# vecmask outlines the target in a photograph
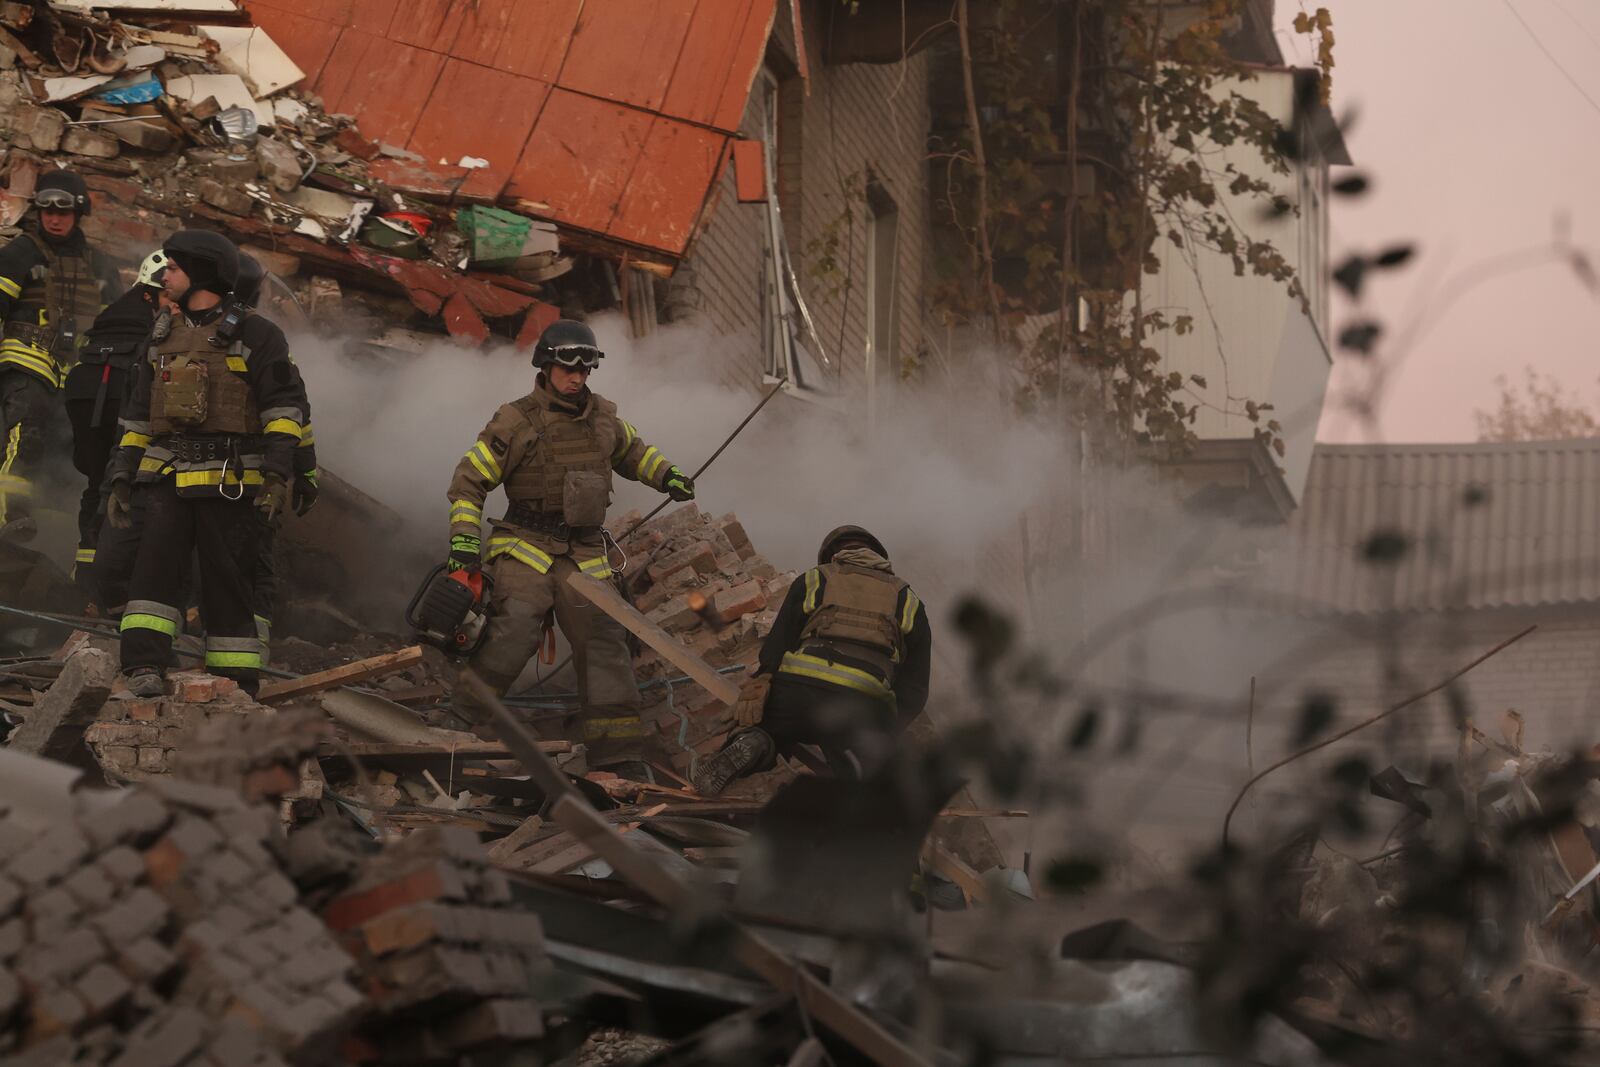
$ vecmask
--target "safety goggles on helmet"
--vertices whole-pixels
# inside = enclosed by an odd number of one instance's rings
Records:
[[[38,207],[48,209],[73,211],[77,210],[77,198],[68,190],[57,188],[37,190],[32,201]]]
[[[580,344],[559,345],[549,349],[552,361],[568,369],[581,367],[591,371],[595,369],[604,353],[593,346]]]

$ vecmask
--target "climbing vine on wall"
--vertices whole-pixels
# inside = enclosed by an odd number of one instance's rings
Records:
[[[1022,401],[1033,407],[1056,405],[1080,417],[1106,421],[1125,438],[1187,449],[1199,411],[1207,405],[1249,419],[1263,443],[1282,455],[1281,428],[1261,399],[1231,395],[1227,384],[1164,370],[1153,338],[1168,331],[1181,336],[1195,329],[1193,316],[1144,306],[1144,279],[1160,268],[1155,242],[1166,241],[1193,267],[1200,256],[1223,256],[1237,275],[1266,278],[1304,300],[1293,267],[1272,242],[1251,235],[1265,220],[1297,209],[1282,194],[1298,146],[1293,135],[1235,87],[1252,73],[1226,55],[1225,38],[1237,26],[1238,0],[1170,6],[1155,0],[1083,0],[1068,6],[1029,0],[998,0],[967,10],[958,2],[972,91],[965,124],[947,123],[934,151],[936,207],[958,240],[943,251],[936,304],[950,322],[993,330],[996,340],[1024,347]],[[1258,154],[1265,166],[1239,167],[1222,150],[1243,146]],[[1307,26],[1323,36],[1325,63],[1331,67],[1331,21],[1318,15]]]

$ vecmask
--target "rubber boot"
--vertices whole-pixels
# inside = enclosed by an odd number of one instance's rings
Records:
[[[165,681],[160,671],[152,667],[137,667],[127,675],[127,691],[133,696],[141,698],[157,698],[166,695]]]
[[[734,736],[721,750],[698,765],[691,778],[696,790],[703,796],[717,796],[734,780],[749,774],[768,764],[776,754],[776,745],[771,736],[759,728],[750,728]]]

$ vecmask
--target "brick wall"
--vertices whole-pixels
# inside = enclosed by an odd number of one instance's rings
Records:
[[[898,214],[895,310],[898,343],[891,366],[914,357],[923,347],[926,278],[931,278],[926,140],[929,123],[926,53],[899,64],[824,66],[812,45],[809,95],[798,78],[780,76],[778,171],[786,235],[802,287],[823,343],[845,385],[856,396],[865,378],[868,210],[864,194],[868,177],[892,199]],[[724,176],[712,214],[673,285],[673,302],[696,309],[713,329],[729,338],[727,381],[754,383],[761,374],[762,271],[766,249],[764,205],[737,204],[731,174]],[[808,270],[808,248],[831,228],[840,236],[839,276],[828,283],[817,280]],[[787,5],[780,5],[773,42],[774,66],[781,66],[789,35]],[[742,129],[747,136],[759,136],[762,92],[758,78]]]

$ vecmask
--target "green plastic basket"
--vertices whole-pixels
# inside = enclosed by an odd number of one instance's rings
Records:
[[[456,214],[457,225],[462,233],[471,243],[470,259],[477,263],[514,260],[519,257],[530,231],[531,223],[529,219],[511,212],[489,206],[469,205],[458,210]]]

